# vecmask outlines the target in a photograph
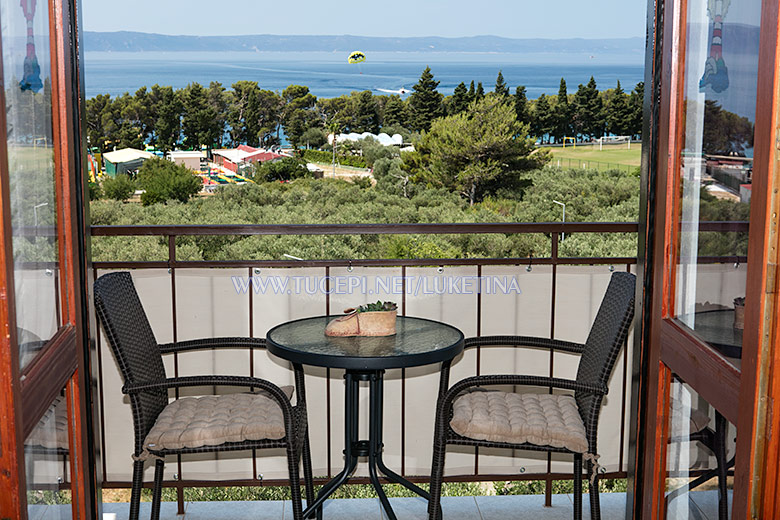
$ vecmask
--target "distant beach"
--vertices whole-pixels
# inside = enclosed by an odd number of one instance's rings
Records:
[[[307,85],[317,97],[336,97],[354,91],[370,90],[380,94],[376,89],[410,89],[417,81],[423,69],[429,65],[440,84],[439,91],[448,96],[460,82],[481,81],[487,91],[492,90],[499,70],[512,90],[518,85],[526,85],[528,98],[536,98],[541,94],[556,95],[561,77],[566,80],[569,93],[574,93],[579,83],[585,83],[593,75],[600,90],[614,88],[618,79],[626,92],[644,79],[643,56],[636,53],[597,55],[569,53],[536,53],[380,52],[368,53],[367,61],[359,65],[348,65],[345,53],[323,52],[85,52],[86,97],[104,94],[115,96],[157,83],[180,88],[192,82],[208,85],[212,81],[218,81],[228,88],[238,80],[258,81],[261,88],[280,91],[291,84]]]

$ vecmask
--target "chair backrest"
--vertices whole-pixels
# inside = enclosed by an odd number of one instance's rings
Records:
[[[580,360],[576,380],[581,383],[600,385],[607,385],[619,353],[627,338],[634,315],[635,283],[635,275],[625,272],[615,272],[612,276],[585,344],[585,349]],[[579,391],[574,394],[590,441],[594,447],[602,396]]]
[[[94,283],[94,291],[97,314],[119,367],[125,384],[159,381],[166,379],[165,370],[159,348],[129,272],[116,272],[103,275]],[[155,390],[130,396],[136,435],[136,452],[140,454],[142,443],[161,411],[169,403],[167,390]]]

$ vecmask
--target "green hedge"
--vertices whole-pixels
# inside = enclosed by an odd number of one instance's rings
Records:
[[[304,159],[310,162],[326,163],[327,164],[332,163],[333,156],[331,152],[315,150],[305,150],[303,154]],[[366,168],[367,164],[363,157],[356,156],[352,156],[337,154],[337,161],[339,164],[361,168]]]

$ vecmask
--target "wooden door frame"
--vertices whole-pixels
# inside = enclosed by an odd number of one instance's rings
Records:
[[[775,145],[778,110],[777,44],[778,40],[778,2],[764,0],[762,5],[754,152],[754,172],[753,181],[748,257],[753,260],[748,267],[747,294],[762,294],[763,298],[747,298],[741,374],[685,329],[667,318],[673,315],[675,270],[670,261],[677,245],[679,169],[684,125],[683,99],[687,0],[665,0],[663,42],[655,51],[663,53],[661,76],[657,163],[653,165],[658,173],[655,185],[647,186],[657,194],[654,230],[645,230],[652,238],[654,280],[651,303],[645,311],[650,313],[648,342],[646,349],[649,371],[645,387],[644,425],[651,435],[645,435],[642,474],[643,506],[634,508],[645,518],[661,518],[665,480],[660,469],[665,467],[670,376],[672,368],[735,424],[739,434],[737,438],[733,519],[763,518],[762,512],[776,511],[778,479],[765,464],[767,454],[780,454],[778,435],[770,436],[780,425],[776,408],[780,399],[780,376],[773,370],[780,338],[775,315],[778,308],[777,283],[778,225],[780,178],[777,174],[780,158]],[[765,425],[768,410],[775,419]]]
[[[74,520],[98,518],[99,508],[96,491],[95,444],[90,430],[91,408],[91,366],[88,346],[86,274],[87,259],[85,241],[86,231],[83,164],[82,158],[84,146],[82,131],[83,94],[80,70],[80,7],[75,0],[49,0],[49,48],[51,55],[52,118],[57,224],[61,326],[44,348],[24,369],[20,371],[14,296],[13,260],[6,122],[5,111],[0,111],[0,227],[2,234],[0,245],[0,320],[3,328],[0,340],[0,430],[3,439],[0,448],[0,517],[27,519],[26,480],[24,462],[24,440],[57,395],[65,388],[69,420],[69,446]],[[0,94],[0,105],[6,106],[3,90]],[[0,41],[0,71],[2,67],[2,49]]]

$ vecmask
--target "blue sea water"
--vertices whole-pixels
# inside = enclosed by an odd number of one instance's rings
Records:
[[[587,82],[593,75],[600,90],[614,88],[618,79],[627,92],[644,78],[643,56],[636,52],[595,56],[581,54],[435,53],[371,53],[364,64],[348,65],[344,53],[318,52],[263,53],[247,52],[127,52],[86,52],[85,57],[86,97],[102,94],[118,95],[156,84],[181,88],[192,82],[208,85],[212,81],[218,81],[227,87],[239,80],[257,81],[263,89],[280,91],[291,84],[307,85],[317,97],[335,97],[355,91],[371,90],[380,95],[379,89],[409,89],[416,83],[425,67],[430,66],[435,77],[440,82],[439,91],[448,96],[460,82],[482,82],[486,91],[493,90],[499,69],[512,90],[518,85],[526,85],[528,98],[534,99],[543,93],[550,95],[557,94],[561,77],[566,80],[569,93],[575,92],[578,84]]]

